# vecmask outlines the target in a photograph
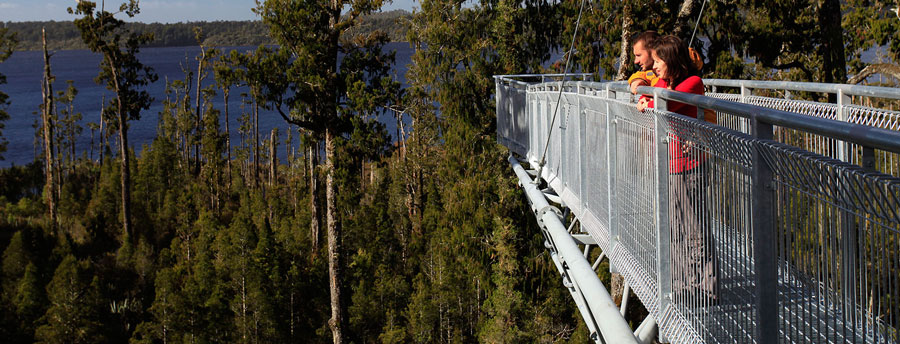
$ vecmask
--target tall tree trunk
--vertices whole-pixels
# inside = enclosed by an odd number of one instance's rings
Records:
[[[90,161],[94,162],[93,161],[94,155],[94,142],[95,128],[92,126],[90,129],[91,136],[90,137],[89,156]]]
[[[228,104],[230,87],[225,87],[223,91],[224,101],[224,111],[225,133],[227,156],[226,164],[227,168],[227,185],[231,186],[231,171],[232,167],[231,164],[231,145],[230,140],[229,117],[229,109]]]
[[[127,119],[124,113],[120,112],[119,121],[119,146],[121,157],[121,176],[123,223],[123,228],[127,237],[132,237],[131,219],[130,194],[130,161],[128,153],[127,134]],[[119,98],[119,109],[122,110],[121,98]]]
[[[123,229],[126,238],[133,239],[130,217],[131,210],[130,203],[130,169],[127,139],[127,115],[124,111],[124,107],[119,86],[118,72],[113,61],[108,59],[110,69],[115,87],[117,105],[119,137],[119,146],[121,161],[121,192],[123,220]]]
[[[73,120],[69,127],[69,137],[70,159],[69,163],[70,165],[71,173],[75,173],[76,151],[76,140],[75,127],[76,123]],[[74,99],[72,99],[69,108],[69,116],[74,116]]]
[[[285,145],[285,149],[287,161],[287,166],[292,167],[294,158],[292,150],[292,137],[293,127],[289,122],[288,124],[287,135]],[[291,178],[293,175],[293,168],[289,168],[291,172]]]
[[[270,161],[269,168],[269,184],[270,188],[274,187],[276,183],[277,175],[276,177],[277,167],[277,158],[276,154],[277,144],[276,142],[277,138],[277,129],[273,128],[270,135],[269,160]]]
[[[105,125],[105,121],[103,115],[103,106],[105,106],[105,96],[101,97],[100,121],[100,125],[98,134],[99,136],[98,151],[99,149],[99,157],[98,162],[102,165],[104,158],[104,153],[106,141],[106,132]]]
[[[198,138],[202,137],[202,133],[203,129],[202,124],[201,99],[200,100],[203,77],[202,76],[203,63],[206,56],[205,50],[202,44],[200,46],[201,52],[201,56],[198,62],[197,83],[195,94],[195,112],[197,136]],[[202,140],[198,140],[195,149],[195,174],[199,175],[201,166],[200,157],[201,144]]]
[[[684,0],[677,15],[675,25],[674,23],[673,35],[674,35],[682,39],[687,43],[693,31],[693,26],[697,19],[697,15],[700,9],[703,0]]]
[[[54,102],[53,98],[52,79],[49,56],[47,48],[45,31],[42,27],[42,40],[44,60],[44,76],[42,84],[42,88],[44,100],[44,104],[42,116],[43,122],[43,131],[45,158],[45,170],[46,180],[45,191],[51,223],[51,227],[55,228],[57,221],[56,204],[58,194],[55,179],[55,173],[53,151],[53,123],[52,118]]]
[[[629,58],[631,51],[631,42],[633,18],[631,1],[626,0],[624,4],[623,14],[622,35],[622,44],[619,59],[619,68],[616,75],[615,80],[626,80],[629,63]]]
[[[259,117],[259,106],[258,102],[254,99],[254,109],[253,113],[254,121],[254,182],[255,187],[259,185],[260,177],[260,173],[259,156],[260,152],[259,133],[259,127],[258,123]]]
[[[330,128],[325,130],[326,186],[326,213],[328,248],[330,296],[332,315],[329,324],[332,330],[334,344],[344,343],[344,314],[342,300],[342,264],[341,243],[342,239],[340,226],[338,222],[335,206],[336,201],[334,179],[334,134]]]
[[[843,32],[841,24],[841,5],[839,0],[820,0],[818,15],[818,19],[822,41],[820,46],[823,63],[824,83],[841,83],[847,80],[846,71],[846,64],[844,47]],[[834,102],[837,96],[829,94],[829,100]]]
[[[318,163],[317,159],[318,153],[318,142],[310,142],[307,147],[307,155],[309,174],[309,187],[310,209],[310,233],[312,256],[317,255],[319,246],[320,220],[319,222],[319,203],[317,199],[318,191],[318,180],[316,171]]]

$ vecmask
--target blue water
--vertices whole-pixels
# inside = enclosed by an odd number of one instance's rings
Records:
[[[0,164],[0,168],[27,164],[35,159],[35,131],[34,126],[41,102],[41,82],[43,70],[43,57],[40,51],[18,51],[0,65],[0,74],[7,76],[7,84],[0,85],[0,91],[9,95],[10,105],[7,110],[11,118],[5,122],[6,127],[1,134],[10,142]],[[79,155],[89,150],[91,132],[86,123],[99,123],[103,97],[108,101],[113,97],[112,92],[93,82],[99,71],[100,55],[84,50],[66,50],[53,52],[51,58],[52,73],[56,78],[53,92],[66,90],[66,80],[72,80],[79,92],[75,100],[75,112],[81,112],[84,118],[80,123],[84,130],[75,143]],[[196,57],[200,51],[200,47],[167,47],[163,48],[144,48],[139,55],[141,62],[154,68],[160,79],[147,88],[151,95],[155,98],[150,109],[142,111],[141,120],[129,122],[129,142],[139,154],[142,145],[149,145],[155,137],[159,114],[162,110],[166,78],[171,81],[184,79],[183,66],[190,70],[196,70]],[[405,76],[413,52],[408,43],[387,43],[386,50],[396,50],[396,62],[391,73],[405,88]],[[248,90],[238,88],[232,90],[229,102],[229,117],[232,145],[238,144],[240,136],[238,132],[241,109],[241,93]],[[260,110],[259,126],[261,138],[268,135],[274,127],[279,127],[280,141],[284,140],[288,126],[276,112]],[[384,114],[378,119],[385,124],[391,136],[396,134],[396,118],[391,114]],[[221,94],[213,99],[214,106],[221,110],[225,107]],[[254,47],[228,47],[220,49],[244,52],[256,49]],[[204,87],[214,82],[210,75],[204,82]],[[282,160],[286,150],[282,147],[278,151]],[[224,118],[221,126],[224,131]]]

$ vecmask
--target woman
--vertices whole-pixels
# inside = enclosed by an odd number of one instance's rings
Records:
[[[717,300],[717,279],[714,243],[704,209],[707,209],[704,175],[706,156],[696,144],[696,134],[689,132],[694,126],[672,118],[669,123],[672,139],[669,145],[669,219],[671,234],[671,254],[673,261],[673,289],[678,295],[692,294],[699,291],[702,298],[712,302]],[[658,38],[648,45],[653,61],[653,69],[660,79],[654,86],[687,93],[704,94],[704,86],[686,47],[679,38],[670,35]],[[699,112],[696,106],[673,101],[669,101],[666,110],[696,119]],[[642,97],[637,104],[639,110],[655,107],[650,97]]]

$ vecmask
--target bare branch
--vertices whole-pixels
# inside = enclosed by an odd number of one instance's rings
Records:
[[[895,78],[900,80],[900,66],[884,63],[879,63],[877,64],[872,64],[867,66],[861,71],[856,75],[850,78],[847,82],[849,84],[857,84],[863,81],[872,75],[877,74],[881,74]]]

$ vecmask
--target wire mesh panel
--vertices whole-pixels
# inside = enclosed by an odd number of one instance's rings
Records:
[[[809,116],[839,120],[875,127],[896,130],[900,130],[900,112],[857,105],[845,105],[847,113],[845,117],[840,114],[840,108],[838,104],[755,96],[749,96],[743,97],[738,94],[718,93],[712,93],[706,95],[719,99],[748,103],[769,108],[793,112]],[[863,156],[862,147],[841,141],[786,128],[776,128],[776,139],[781,142],[826,156],[860,165],[862,165]],[[873,169],[891,175],[900,177],[900,154],[880,150],[876,150]],[[728,128],[749,134],[749,119],[719,112],[719,124]]]
[[[859,167],[776,143],[761,145],[767,162],[775,168],[778,200],[779,270],[779,302],[782,306],[782,322],[788,342],[896,343],[899,339],[896,329],[900,327],[900,229],[900,179],[877,173],[867,172]]]
[[[560,131],[562,135],[561,150],[561,159],[564,163],[562,167],[563,184],[569,191],[573,193],[579,198],[581,197],[579,188],[580,182],[580,136],[579,119],[580,107],[579,100],[580,96],[576,94],[567,94],[565,97],[565,112],[561,115],[560,122]]]
[[[526,97],[527,91],[518,87],[510,87],[506,99],[509,103],[511,114],[510,118],[511,134],[512,139],[517,145],[517,153],[523,156],[527,155],[527,149],[529,141],[529,127]]]
[[[669,125],[669,175],[668,180],[669,222],[673,296],[672,304],[706,343],[753,343],[756,330],[754,280],[750,218],[750,174],[752,166],[749,155],[753,140],[744,134],[670,113],[662,113]]]
[[[595,101],[592,105],[590,102],[583,112],[584,126],[583,136],[584,148],[582,152],[585,174],[583,182],[585,186],[583,199],[586,209],[600,222],[598,230],[608,231],[609,227],[608,216],[608,192],[607,143],[606,145],[608,135],[606,107]]]
[[[651,114],[638,111],[633,104],[621,102],[610,102],[610,110],[615,119],[616,130],[614,134],[616,138],[615,155],[616,153],[616,204],[614,204],[619,236],[619,242],[635,258],[641,269],[647,272],[653,281],[657,280],[656,237],[656,208],[659,203],[656,198],[655,161],[655,148],[656,144],[654,136],[653,119]]]
[[[851,105],[847,107],[848,109],[848,122],[892,130],[900,130],[900,112],[860,106]],[[875,150],[875,159],[873,169],[896,177],[900,177],[900,154],[881,150]],[[859,146],[852,145],[853,153],[851,162],[861,166],[860,159]]]
[[[724,127],[747,134],[750,134],[750,121],[746,118],[727,113],[728,112],[717,112],[717,124]],[[707,93],[706,95],[713,98],[737,102],[741,102],[742,97],[740,94],[718,93]]]

